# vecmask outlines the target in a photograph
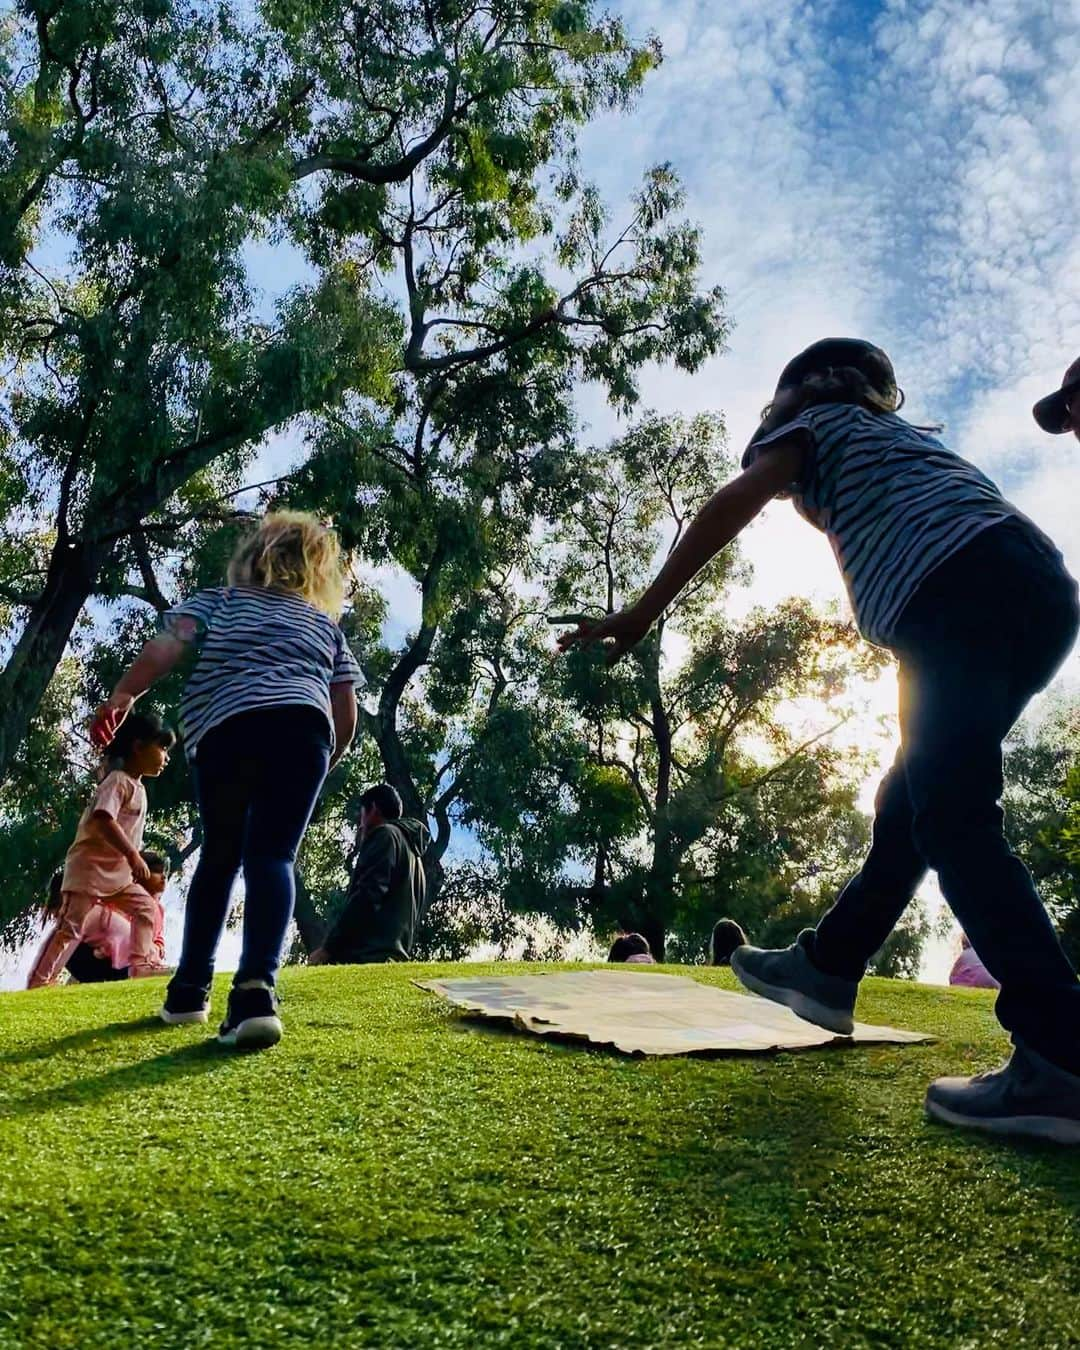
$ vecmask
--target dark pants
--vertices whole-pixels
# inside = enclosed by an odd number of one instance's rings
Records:
[[[327,771],[331,737],[328,718],[311,707],[293,706],[240,713],[209,731],[198,744],[193,770],[203,834],[200,856],[187,899],[182,953],[173,984],[209,988],[215,954],[226,920],[232,886],[242,866],[245,883],[242,954],[234,983],[258,979],[273,985],[295,900],[294,860]]]
[[[1075,641],[1078,625],[1077,588],[1052,545],[1028,522],[1013,520],[988,528],[924,580],[900,617],[894,647],[899,662],[901,750],[877,794],[872,847],[863,867],[818,924],[811,952],[815,962],[824,971],[857,979],[893,929],[929,867],[936,871],[944,897],[985,965],[1002,986],[995,1009],[1002,1024],[1019,1040],[1070,1072],[1080,1073],[1080,983],[1064,955],[1028,872],[1006,843],[999,799],[1003,786],[1001,743],[1033,695],[1048,683]]]

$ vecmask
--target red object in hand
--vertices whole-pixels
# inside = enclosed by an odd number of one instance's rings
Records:
[[[119,710],[105,706],[99,708],[93,717],[90,727],[90,738],[95,747],[104,748],[113,740],[120,718]]]

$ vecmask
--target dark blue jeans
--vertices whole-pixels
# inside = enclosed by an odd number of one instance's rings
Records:
[[[294,861],[327,771],[332,737],[327,716],[308,706],[290,706],[239,713],[208,732],[198,744],[193,770],[203,835],[200,857],[187,898],[182,956],[172,983],[209,989],[215,955],[227,916],[232,885],[242,866],[245,883],[242,952],[234,983],[258,979],[273,985],[295,900]]]
[[[924,580],[900,617],[893,649],[899,661],[901,748],[877,795],[872,847],[863,867],[820,921],[810,950],[816,965],[828,972],[858,980],[899,919],[929,867],[936,871],[944,897],[987,968],[1002,985],[995,1009],[1002,1024],[1016,1038],[1066,1070],[1080,1074],[1080,987],[1027,870],[1006,843],[999,800],[1003,786],[1001,743],[1031,697],[1048,683],[1074,643],[1080,619],[1076,586],[1053,545],[1029,521],[1012,520],[989,527]]]

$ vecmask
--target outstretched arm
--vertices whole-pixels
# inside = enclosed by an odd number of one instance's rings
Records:
[[[700,510],[654,580],[634,604],[595,623],[581,623],[576,630],[561,635],[557,643],[563,652],[576,643],[586,644],[613,637],[610,659],[615,660],[644,637],[650,627],[690,580],[756,516],[770,500],[799,478],[804,453],[799,441],[784,439],[714,494]]]
[[[137,698],[147,691],[155,682],[171,671],[187,650],[188,643],[167,633],[146,641],[141,652],[118,682],[106,703],[97,709],[91,724],[90,735],[94,745],[104,746],[109,744]]]

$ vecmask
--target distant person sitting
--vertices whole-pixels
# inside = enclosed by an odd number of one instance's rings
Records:
[[[723,918],[717,922],[712,931],[710,945],[710,958],[712,966],[730,966],[731,955],[740,946],[747,945],[747,936],[739,924],[730,918]]]
[[[961,933],[961,950],[950,972],[949,985],[981,988],[1000,989],[1000,984],[985,967],[966,935]]]
[[[622,934],[614,940],[607,959],[609,963],[646,964],[655,964],[647,939],[641,933]]]
[[[391,785],[381,784],[368,789],[361,798],[360,820],[362,841],[349,888],[346,905],[321,947],[310,953],[309,964],[360,964],[410,960],[414,934],[425,905],[426,881],[422,859],[430,839],[427,828],[418,820],[403,817],[401,797]]]

